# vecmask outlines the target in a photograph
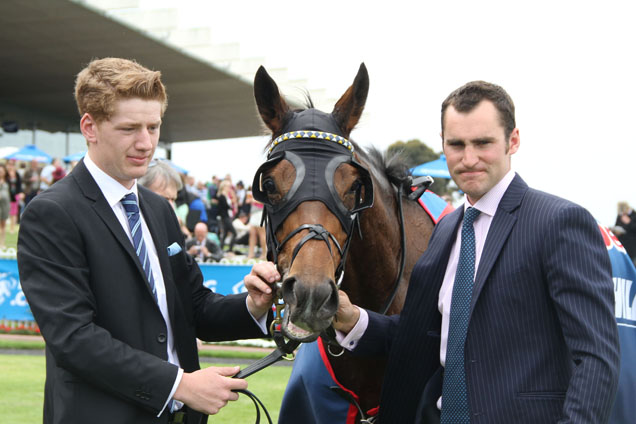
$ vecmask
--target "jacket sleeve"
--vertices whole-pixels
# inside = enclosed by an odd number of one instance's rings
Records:
[[[547,277],[549,294],[554,303],[565,340],[573,358],[573,371],[563,408],[563,422],[607,422],[617,389],[620,357],[617,326],[614,315],[614,296],[609,257],[596,223],[589,213],[583,208],[572,206],[555,212],[544,239],[543,260]]]
[[[400,316],[396,315],[387,316],[368,310],[367,311],[369,318],[367,329],[360,339],[356,348],[352,353],[363,356],[371,356],[388,357],[390,350],[392,341],[398,325]]]

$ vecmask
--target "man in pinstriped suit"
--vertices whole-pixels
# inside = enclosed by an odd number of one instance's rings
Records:
[[[380,406],[380,423],[438,422],[440,409],[445,407],[441,397],[454,281],[459,257],[462,219],[466,209],[470,206],[482,211],[473,223],[475,237],[475,275],[463,353],[468,412],[464,423],[603,423],[608,421],[618,383],[619,349],[610,261],[595,220],[585,209],[566,200],[530,188],[511,168],[511,157],[520,147],[520,137],[515,122],[513,101],[501,87],[476,80],[457,89],[442,103],[442,130],[443,148],[453,180],[466,195],[465,205],[442,219],[431,237],[428,248],[414,268],[405,305],[400,316],[385,317],[352,305],[341,291],[341,304],[335,324],[341,344],[359,355],[389,355]]]

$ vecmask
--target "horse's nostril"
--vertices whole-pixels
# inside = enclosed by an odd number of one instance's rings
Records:
[[[298,301],[295,291],[296,279],[295,277],[289,277],[284,280],[281,287],[282,291],[283,298],[286,304],[295,305],[299,302]]]
[[[337,286],[335,284],[332,280],[329,280],[329,283],[324,286],[326,291],[326,295],[322,304],[319,310],[321,314],[327,317],[330,317],[336,314],[339,302],[339,298]]]
[[[327,303],[328,308],[334,311],[334,315],[338,308],[339,302],[339,296],[338,289],[335,283],[336,282],[331,281],[330,284],[332,288],[331,294]]]

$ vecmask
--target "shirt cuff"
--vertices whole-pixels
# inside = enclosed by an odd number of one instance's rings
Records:
[[[263,315],[260,319],[256,319],[252,314],[247,304],[247,296],[246,298],[246,307],[250,315],[259,328],[260,328],[264,335],[268,335],[267,322],[268,313],[263,314]]]
[[[185,405],[181,402],[173,399],[175,393],[177,388],[181,381],[184,373],[183,369],[179,368],[176,378],[171,391],[163,407],[157,416],[160,417],[163,412],[170,403],[169,411],[170,413],[179,410]]]
[[[368,326],[368,320],[369,322],[368,314],[365,309],[358,307],[360,314],[358,322],[356,324],[348,334],[346,334],[340,331],[336,330],[336,341],[343,347],[350,351],[354,350],[356,348],[359,341],[365,333]]]

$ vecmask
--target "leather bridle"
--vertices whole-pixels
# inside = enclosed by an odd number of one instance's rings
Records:
[[[264,204],[263,223],[266,228],[268,251],[268,259],[276,263],[280,253],[289,240],[304,231],[308,231],[293,249],[290,267],[301,249],[309,240],[319,240],[325,242],[331,255],[333,255],[332,242],[341,257],[335,275],[338,289],[343,279],[347,255],[349,249],[353,231],[357,227],[361,241],[362,235],[359,220],[359,213],[373,205],[373,184],[368,170],[353,158],[353,145],[343,137],[328,133],[313,131],[298,131],[284,134],[273,141],[273,145],[269,152],[267,161],[259,167],[252,186],[254,199]],[[275,234],[276,230],[293,210],[301,203],[308,200],[318,200],[323,202],[331,212],[339,218],[347,236],[342,248],[335,236],[320,224],[303,224],[289,233],[279,242]],[[271,354],[240,371],[235,377],[244,378],[282,359],[293,359],[293,352],[301,342],[285,339],[280,328],[281,322],[281,312],[286,305],[282,299],[282,291],[279,285],[277,292],[278,302],[274,319],[270,330],[278,348]],[[414,182],[409,176],[403,184],[398,184],[396,196],[399,219],[401,256],[398,274],[392,288],[390,295],[379,312],[385,314],[395,299],[404,270],[406,257],[406,243],[402,205],[403,187],[417,185],[417,189],[409,195],[410,199],[419,197],[432,181],[429,176],[427,181],[421,178]],[[286,158],[296,168],[296,179],[282,201],[276,204],[272,204],[263,188],[262,174]],[[334,189],[333,176],[336,169],[342,162],[355,166],[363,179],[364,199],[361,195],[361,189],[356,194],[356,204],[352,210],[346,210]],[[316,148],[323,154],[331,154],[331,158],[323,160],[319,169],[323,173],[326,186],[318,190],[318,195],[308,195],[302,188],[316,188],[316,182],[308,184],[304,180],[309,162],[313,157]],[[320,335],[327,343],[327,350],[335,357],[343,353],[333,354],[330,346],[335,345],[335,334],[332,325]],[[264,406],[252,392],[241,391],[252,399],[257,409],[257,423],[260,422],[259,403],[271,424],[271,420]],[[300,141],[304,146],[298,149],[294,149],[297,145],[288,142],[289,149],[280,149],[281,142],[288,140]],[[353,402],[360,411],[363,422],[369,422],[357,403]],[[314,144],[321,140],[335,142],[333,146],[328,143]],[[350,155],[343,155],[342,146],[349,150]],[[306,149],[308,142],[313,142],[313,148]]]

